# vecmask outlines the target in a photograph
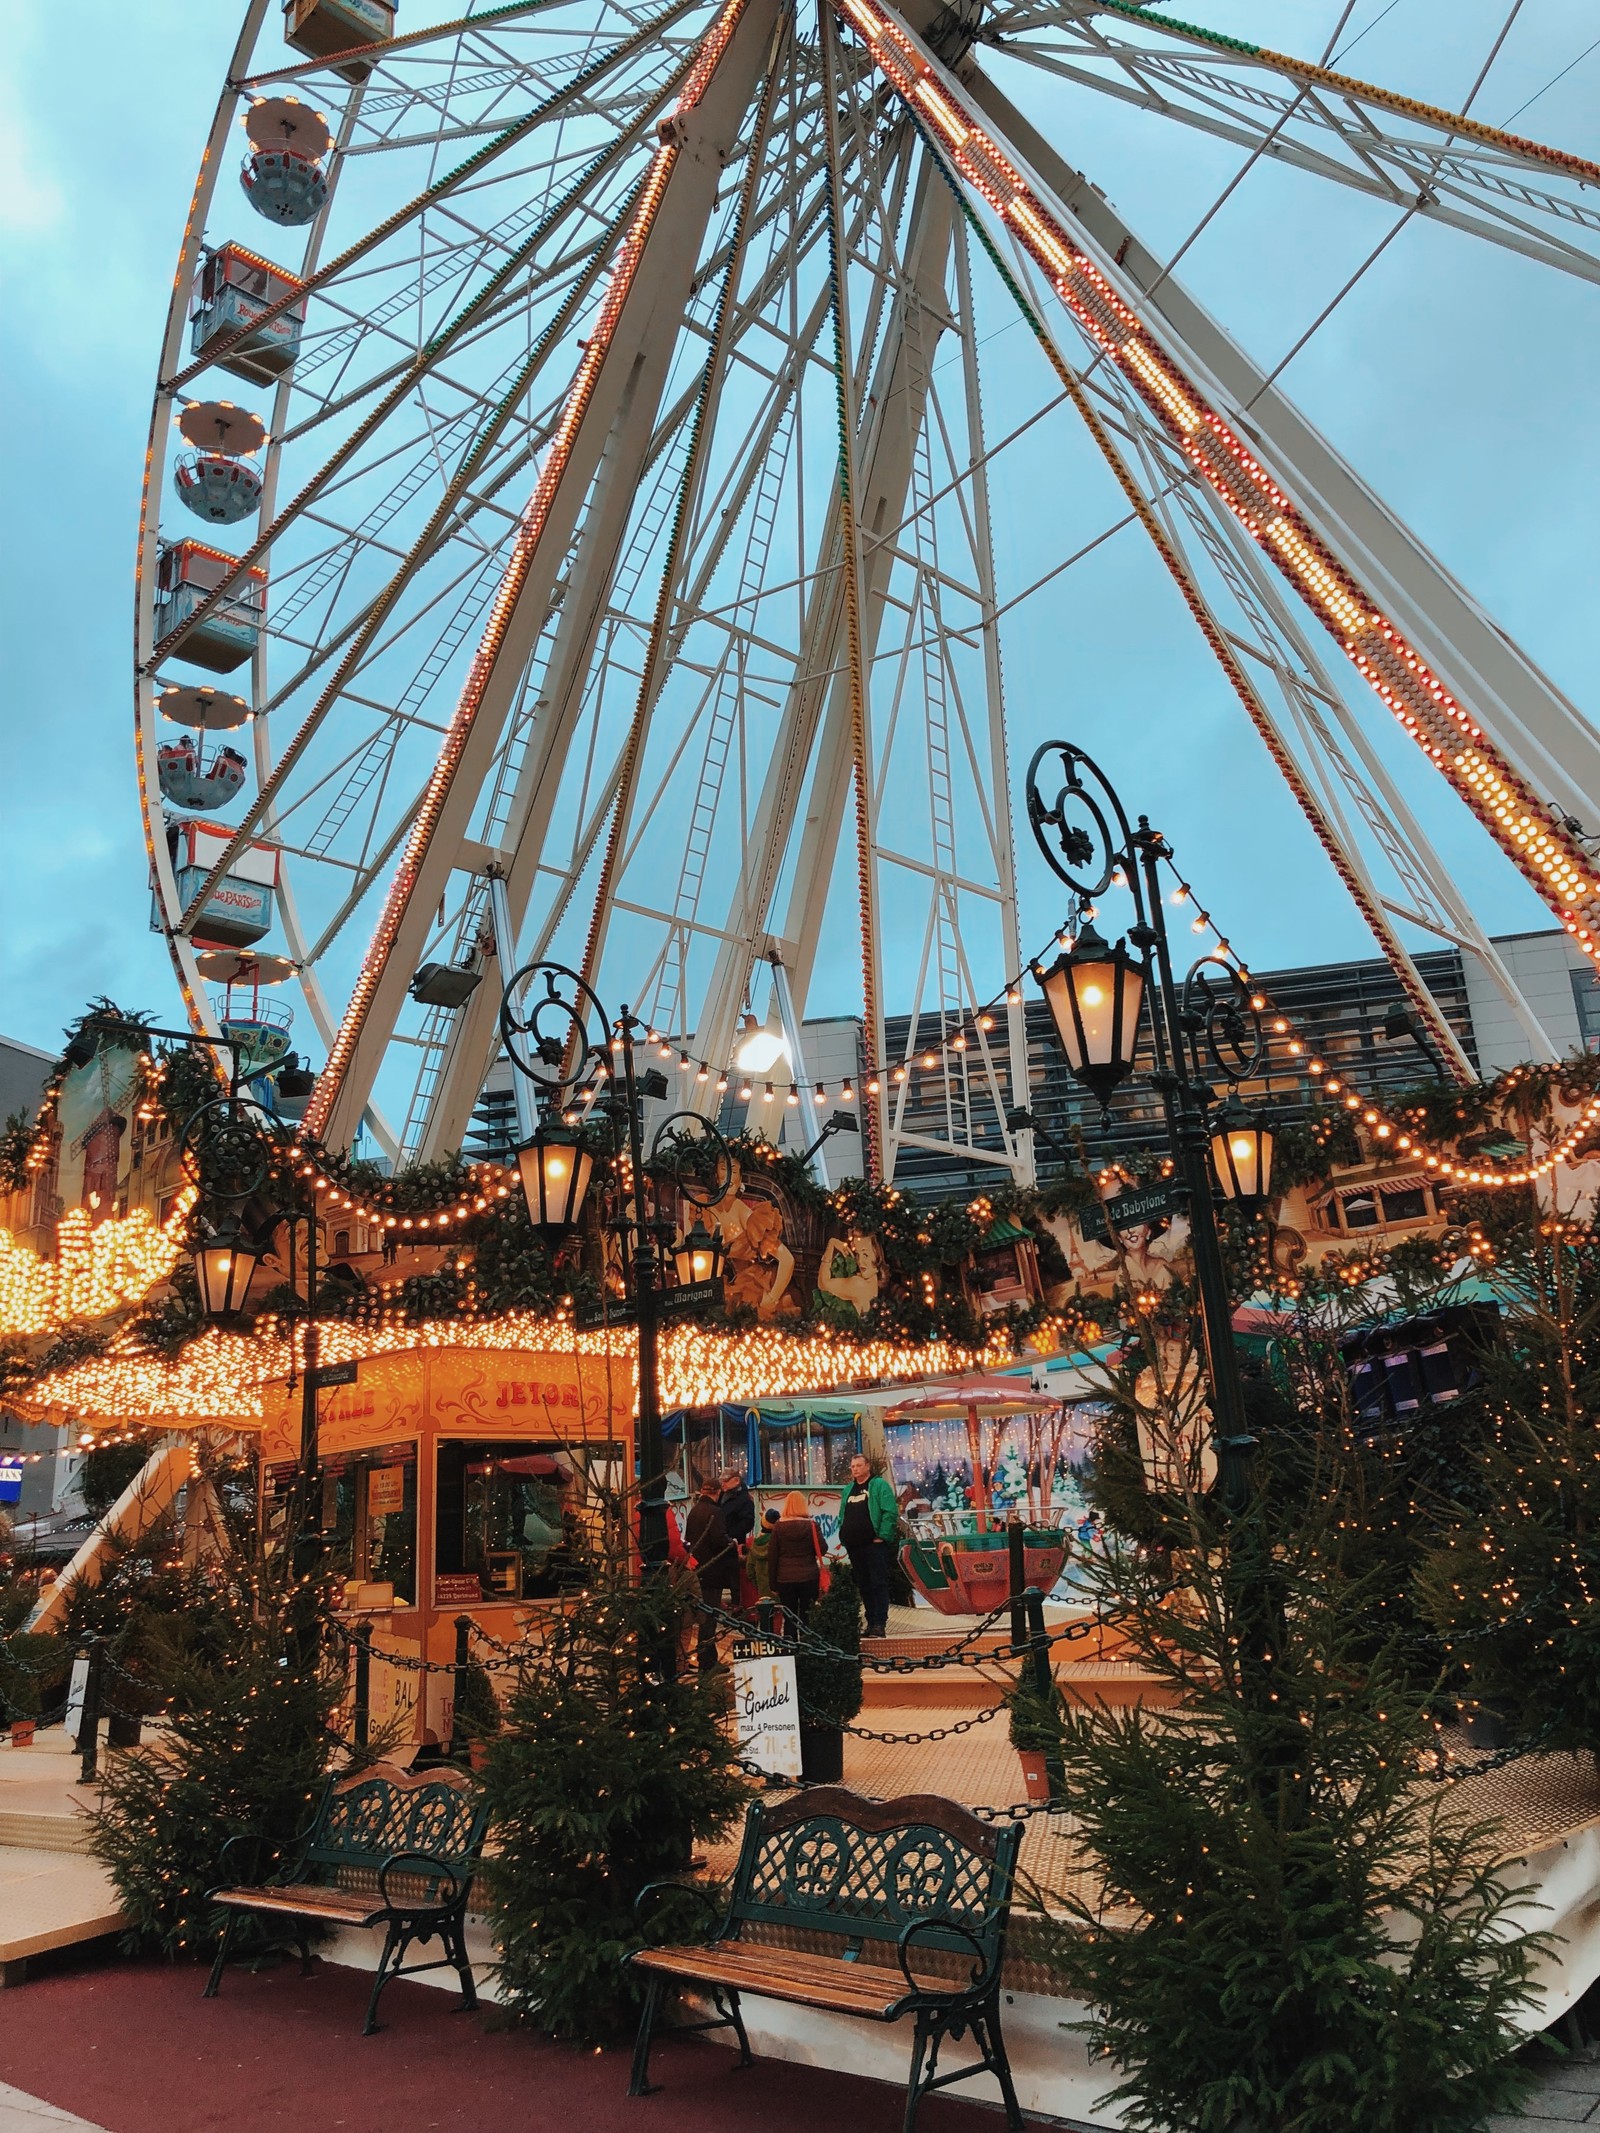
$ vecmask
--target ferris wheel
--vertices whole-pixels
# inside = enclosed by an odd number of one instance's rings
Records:
[[[136,637],[138,764],[155,902],[197,1028],[228,1015],[206,977],[258,960],[298,982],[322,1067],[304,1127],[343,1148],[366,1120],[392,1158],[434,1160],[459,1146],[495,1055],[501,974],[556,953],[645,1022],[703,1110],[721,1101],[742,1028],[769,985],[793,1028],[851,916],[870,1154],[886,1176],[910,1133],[884,1051],[887,1015],[942,1079],[934,1146],[970,1154],[978,1110],[992,1123],[1027,1101],[1020,972],[994,515],[1005,470],[1071,420],[1085,431],[1444,1057],[1470,1071],[1401,934],[1402,923],[1477,959],[1523,1021],[1531,1057],[1553,1048],[1423,828],[1382,730],[1397,724],[1588,954],[1600,956],[1600,735],[1339,455],[1044,132],[1028,86],[1118,102],[1151,126],[1192,130],[1583,281],[1600,282],[1600,167],[1334,71],[1109,0],[522,0],[455,13],[431,0],[248,0],[187,217],[160,360],[141,519]],[[1020,321],[1033,371],[996,393],[990,339]],[[1008,1126],[982,1154],[1028,1176],[1028,1136]]]

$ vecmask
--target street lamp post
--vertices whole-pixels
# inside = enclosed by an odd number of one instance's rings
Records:
[[[622,1130],[615,1137],[614,1158],[626,1147],[633,1215],[617,1214],[632,1280],[638,1355],[637,1436],[640,1471],[640,1549],[646,1573],[665,1567],[668,1557],[666,1459],[659,1377],[659,1329],[664,1298],[658,1219],[646,1208],[650,1183],[664,1170],[696,1209],[709,1208],[724,1196],[732,1174],[732,1157],[718,1130],[696,1113],[675,1113],[661,1123],[645,1156],[643,1101],[667,1096],[667,1079],[657,1070],[638,1071],[634,1035],[642,1026],[624,1004],[614,1024],[585,980],[565,966],[540,961],[515,972],[504,989],[500,1012],[500,1034],[512,1066],[531,1082],[542,1106],[539,1124],[517,1155],[531,1221],[548,1232],[571,1228],[580,1215],[593,1165],[592,1151],[564,1117],[567,1104],[597,1065],[616,1082],[613,1053],[620,1059],[621,1101],[609,1109]],[[699,1221],[672,1256],[675,1272],[688,1264],[691,1281],[713,1281],[721,1268],[721,1245]],[[703,1174],[709,1156],[711,1183]]]
[[[321,1542],[318,1496],[318,1367],[316,1210],[313,1202],[291,1187],[284,1203],[270,1209],[263,1220],[247,1226],[243,1210],[267,1185],[273,1147],[262,1110],[244,1092],[276,1068],[240,1074],[240,1045],[235,1039],[133,1022],[119,1015],[102,1014],[85,1023],[85,1031],[135,1032],[141,1041],[157,1039],[229,1057],[227,1091],[198,1106],[183,1123],[179,1143],[180,1161],[197,1188],[199,1233],[190,1250],[202,1312],[213,1323],[230,1324],[241,1318],[255,1271],[280,1224],[289,1223],[292,1253],[295,1222],[306,1221],[307,1315],[303,1359],[301,1428],[293,1547],[297,1570],[304,1572],[313,1563]]]
[[[314,1201],[294,1187],[294,1163],[280,1165],[272,1203],[254,1224],[246,1224],[244,1211],[267,1187],[275,1150],[258,1109],[242,1096],[237,1081],[227,1094],[203,1103],[186,1119],[180,1140],[180,1157],[200,1191],[203,1227],[191,1251],[203,1314],[215,1324],[235,1323],[241,1317],[255,1270],[280,1226],[288,1225],[292,1265],[297,1226],[305,1222],[306,1313],[302,1360],[300,1438],[292,1548],[297,1574],[309,1574],[321,1549],[318,1392],[319,1372],[317,1213]]]
[[[1161,1095],[1168,1137],[1189,1219],[1221,1500],[1232,1509],[1247,1500],[1254,1440],[1246,1418],[1213,1195],[1212,1158],[1220,1136],[1224,1159],[1216,1179],[1226,1197],[1245,1202],[1264,1198],[1269,1187],[1272,1137],[1267,1121],[1235,1104],[1216,1110],[1216,1083],[1235,1088],[1260,1070],[1265,1050],[1258,1012],[1233,965],[1214,955],[1200,958],[1188,973],[1180,996],[1173,970],[1158,869],[1170,848],[1144,815],[1133,829],[1113,787],[1090,757],[1071,743],[1051,741],[1038,748],[1028,769],[1026,795],[1030,825],[1047,865],[1073,891],[1077,939],[1047,971],[1035,968],[1071,1072],[1103,1105],[1132,1071],[1142,1014],[1148,1009],[1155,1066],[1149,1078]],[[1137,921],[1114,947],[1092,925],[1094,906],[1114,884],[1129,889]]]

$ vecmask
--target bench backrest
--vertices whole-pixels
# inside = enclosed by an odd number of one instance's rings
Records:
[[[944,1915],[973,1935],[988,1959],[1001,1954],[1021,1831],[1017,1823],[991,1825],[955,1803],[935,1796],[912,1795],[884,1802],[870,1801],[844,1788],[813,1787],[770,1805],[758,1801],[750,1809],[731,1895],[728,1930],[735,1934],[746,1921],[831,1933],[850,1940],[894,1940],[915,1916]],[[960,1935],[936,1927],[918,1937],[917,1946],[973,1954],[971,1944]]]
[[[352,1776],[330,1779],[306,1848],[306,1862],[331,1873],[352,1869],[375,1871],[389,1858],[404,1852],[423,1853],[464,1870],[475,1866],[489,1813],[480,1791],[463,1772],[437,1769],[414,1773],[381,1763]]]

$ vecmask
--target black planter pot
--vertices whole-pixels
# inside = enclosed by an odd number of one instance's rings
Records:
[[[1494,1752],[1509,1745],[1510,1727],[1506,1715],[1493,1706],[1463,1702],[1457,1706],[1467,1745]]]
[[[131,1748],[141,1744],[141,1715],[113,1712],[109,1717],[107,1727],[108,1745],[115,1748]]]
[[[802,1724],[800,1730],[802,1781],[809,1783],[840,1783],[843,1777],[843,1730],[840,1726]]]

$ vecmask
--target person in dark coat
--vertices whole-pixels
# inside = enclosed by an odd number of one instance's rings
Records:
[[[786,1616],[785,1632],[791,1636],[806,1617],[819,1594],[823,1548],[817,1526],[808,1513],[805,1495],[796,1489],[786,1496],[778,1522],[772,1527],[769,1548],[769,1567],[772,1585]]]
[[[756,1524],[756,1503],[738,1469],[730,1467],[723,1472],[721,1479],[722,1492],[720,1506],[726,1530],[735,1547],[742,1551],[752,1539]]]
[[[739,1582],[739,1557],[727,1531],[721,1508],[721,1489],[719,1480],[709,1477],[703,1482],[685,1521],[684,1539],[696,1572],[702,1602],[697,1645],[697,1667],[705,1672],[719,1665],[717,1642],[718,1623],[711,1609],[735,1612]]]

